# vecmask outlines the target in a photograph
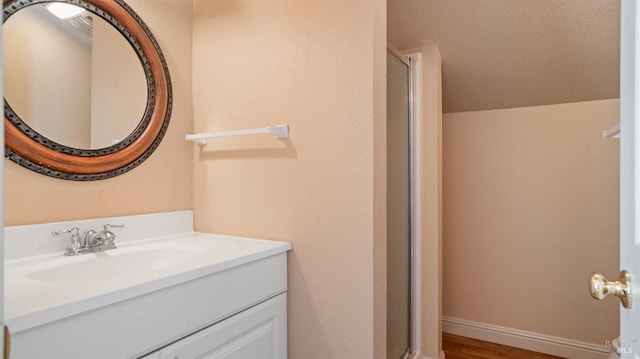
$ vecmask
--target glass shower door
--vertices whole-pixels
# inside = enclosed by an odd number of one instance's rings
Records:
[[[410,147],[409,74],[409,66],[389,51],[387,55],[387,359],[400,359],[410,352],[411,345],[411,231],[410,172]]]

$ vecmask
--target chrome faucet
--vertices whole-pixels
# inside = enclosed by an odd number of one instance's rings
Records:
[[[84,238],[82,242],[82,247],[88,248],[93,247],[95,247],[97,242],[96,238],[97,236],[97,232],[93,230],[88,230],[90,231],[85,231],[84,236]]]
[[[123,228],[125,225],[119,225],[105,224],[102,231],[97,232],[94,230],[85,231],[82,240],[80,237],[78,227],[52,232],[52,235],[56,236],[70,235],[67,248],[64,254],[68,256],[100,252],[116,248],[114,240],[115,242],[116,235],[110,230],[113,228]]]

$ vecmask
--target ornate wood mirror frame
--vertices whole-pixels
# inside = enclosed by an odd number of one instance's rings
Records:
[[[45,175],[67,180],[84,181],[105,179],[122,174],[134,168],[147,159],[160,143],[168,127],[172,106],[172,89],[167,65],[159,45],[148,28],[139,16],[122,0],[55,0],[82,7],[109,22],[125,37],[139,57],[146,77],[148,91],[147,102],[144,114],[136,129],[122,141],[112,146],[99,149],[79,149],[65,146],[50,140],[30,128],[12,109],[5,98],[5,156],[22,166]],[[3,24],[16,12],[28,6],[50,2],[53,0],[3,0],[4,12]]]

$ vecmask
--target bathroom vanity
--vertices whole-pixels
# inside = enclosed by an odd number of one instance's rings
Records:
[[[286,306],[287,272],[286,252],[291,249],[290,243],[198,233],[194,232],[191,211],[5,228],[5,318],[11,333],[11,358],[107,358],[184,359],[200,357],[233,358],[287,358]],[[105,224],[124,224],[115,241],[117,249],[75,256],[64,256],[66,241],[52,237],[50,232],[78,226],[85,231]]]

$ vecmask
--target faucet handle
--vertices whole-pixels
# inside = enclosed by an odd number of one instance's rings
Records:
[[[105,243],[111,243],[115,241],[116,235],[112,232],[111,231],[112,228],[116,228],[121,229],[119,228],[124,228],[124,224],[119,225],[109,224],[104,224],[104,230],[100,233],[104,236],[103,237]]]
[[[68,242],[68,247],[67,251],[74,251],[80,248],[80,241],[79,230],[81,230],[77,227],[73,227],[71,228],[58,231],[54,231],[53,230],[52,235],[58,237],[63,235],[70,234],[71,236]]]
[[[125,227],[125,225],[123,224],[118,224],[120,225],[114,224],[104,224],[104,231],[107,232],[111,230],[109,229],[115,228],[120,229]]]
[[[71,227],[73,228],[57,231],[53,231],[52,234],[54,236],[61,236],[66,234],[70,234],[73,236],[79,236],[79,228],[77,227]]]

